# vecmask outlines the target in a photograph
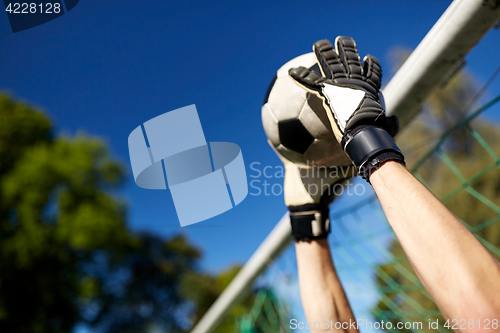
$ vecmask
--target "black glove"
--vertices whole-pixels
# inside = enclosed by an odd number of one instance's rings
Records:
[[[335,39],[336,50],[328,40],[323,40],[315,43],[313,47],[322,75],[304,67],[289,69],[289,75],[299,86],[321,98],[331,124],[336,139],[358,169],[359,174],[368,181],[370,174],[386,161],[393,160],[404,165],[404,157],[392,138],[398,131],[397,121],[396,117],[386,117],[384,108],[383,97],[380,91],[382,72],[381,66],[375,57],[368,55],[364,58],[362,66],[355,42],[352,38],[339,36]]]
[[[356,169],[352,166],[314,167],[307,168],[298,166],[280,155],[271,144],[271,146],[276,152],[283,163],[285,168],[284,191],[285,204],[289,207],[293,238],[297,241],[305,241],[316,239],[326,238],[330,231],[329,209],[328,207],[335,197],[342,189],[338,186],[344,186],[346,181],[350,178],[356,175]]]

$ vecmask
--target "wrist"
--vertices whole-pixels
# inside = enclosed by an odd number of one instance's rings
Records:
[[[305,251],[307,255],[313,255],[315,256],[323,254],[327,249],[329,252],[329,246],[328,239],[326,238],[323,238],[319,239],[314,239],[307,241],[296,241],[295,244],[296,249],[300,249],[300,250],[303,254]]]
[[[370,181],[373,185],[378,184],[383,181],[385,177],[390,177],[395,175],[402,171],[409,172],[407,168],[401,164],[395,161],[390,160],[381,164],[381,165],[378,169],[373,171],[370,177]]]
[[[290,214],[290,218],[292,229],[292,235],[296,241],[308,241],[318,239],[324,239],[328,236],[330,229],[329,208],[326,206],[315,204],[308,204],[300,206],[289,206]]]
[[[361,125],[346,133],[341,142],[341,146],[357,168],[362,178],[370,182],[370,177],[373,171],[379,169],[382,164],[388,161],[393,161],[405,165],[404,157],[401,151],[387,131],[380,127],[367,125]]]

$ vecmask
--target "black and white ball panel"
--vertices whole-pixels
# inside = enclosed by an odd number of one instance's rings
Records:
[[[329,121],[320,99],[306,92],[295,84],[288,75],[288,69],[301,66],[311,68],[319,72],[319,68],[316,62],[316,57],[312,52],[293,59],[281,67],[277,72],[269,87],[262,109],[262,117],[263,125],[269,141],[281,155],[293,162],[304,165],[320,165],[324,166],[341,165],[339,161],[349,166],[350,161],[340,148],[329,125]]]

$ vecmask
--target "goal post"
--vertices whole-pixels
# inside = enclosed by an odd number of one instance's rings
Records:
[[[455,0],[451,4],[430,30],[383,90],[388,115],[396,115],[403,127],[418,113],[419,106],[430,93],[465,56],[500,18],[500,1],[464,0]]]
[[[500,0],[454,0],[383,90],[388,115],[396,115],[400,120],[401,127],[407,125],[417,113],[421,104],[428,95],[465,56],[500,17]],[[191,333],[206,333],[213,332],[230,310],[245,294],[251,287],[256,279],[266,268],[292,241],[291,230],[288,213],[286,213],[254,253],[241,270],[193,329]]]

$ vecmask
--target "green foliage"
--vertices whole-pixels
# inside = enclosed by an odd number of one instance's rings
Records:
[[[52,138],[51,126],[50,122],[45,115],[32,109],[24,104],[14,102],[12,99],[4,95],[0,95],[0,175],[4,175],[12,167],[19,157],[25,153],[25,149],[39,143],[47,142]]]
[[[191,319],[196,324],[215,301],[217,298],[233,279],[242,267],[238,266],[233,266],[215,276],[208,274],[197,274],[193,272],[186,275],[182,284],[183,295],[195,304],[195,311],[193,311]],[[220,333],[233,332],[238,332],[238,324],[239,318],[249,313],[255,298],[255,293],[248,291],[247,295],[237,305],[233,307],[228,315],[221,324],[217,326],[216,332]]]
[[[166,240],[150,235],[131,233],[125,226],[126,206],[116,195],[124,176],[123,167],[111,157],[102,141],[81,135],[74,137],[54,137],[49,119],[42,113],[5,95],[0,95],[0,332],[14,332],[44,333],[70,332],[76,323],[82,323],[101,332],[147,332],[157,329],[167,332],[183,332],[189,325],[187,314],[181,311],[187,304],[180,286],[186,276],[197,277],[197,269],[200,253],[183,237],[176,237]],[[214,297],[219,290],[209,296]]]
[[[282,331],[289,332],[288,325],[279,319],[288,318],[284,304],[278,301],[271,289],[264,287],[252,288],[248,285],[248,289],[236,305],[232,307],[227,316],[216,326],[215,333],[228,333],[245,332],[250,333]],[[182,282],[182,294],[193,303],[194,309],[190,318],[193,323],[197,323],[224,290],[238,273],[242,267],[237,265],[228,268],[217,275],[190,273],[186,274]]]
[[[462,71],[453,76],[444,87],[438,88],[427,100],[422,116],[415,120],[398,138],[398,143],[405,154],[408,165],[425,185],[460,219],[482,240],[491,245],[490,249],[498,249],[500,245],[500,207],[500,173],[497,157],[500,153],[500,125],[478,118],[470,122],[464,122],[466,108],[478,90],[476,83],[468,72]],[[374,310],[374,314],[379,320],[424,322],[424,332],[429,318],[439,319],[440,323],[445,323],[436,305],[417,279],[415,274],[399,243],[395,240],[390,247],[394,261],[377,267],[377,281],[383,296]],[[437,151],[431,155],[426,154],[437,144],[442,134],[455,126]],[[399,60],[404,59],[404,52],[399,49]],[[499,252],[493,253],[500,260]],[[442,332],[447,330],[441,326]]]
[[[105,252],[97,252],[92,259],[86,263],[87,276],[91,276],[90,286],[83,286],[92,292],[99,290],[93,297],[85,301],[83,317],[100,332],[126,333],[158,331],[163,332],[183,332],[190,324],[185,316],[189,311],[185,300],[180,291],[180,287],[185,275],[193,271],[195,265],[200,257],[200,253],[196,250],[181,236],[175,237],[166,242],[156,237],[143,235],[139,246],[125,252],[118,261]]]

